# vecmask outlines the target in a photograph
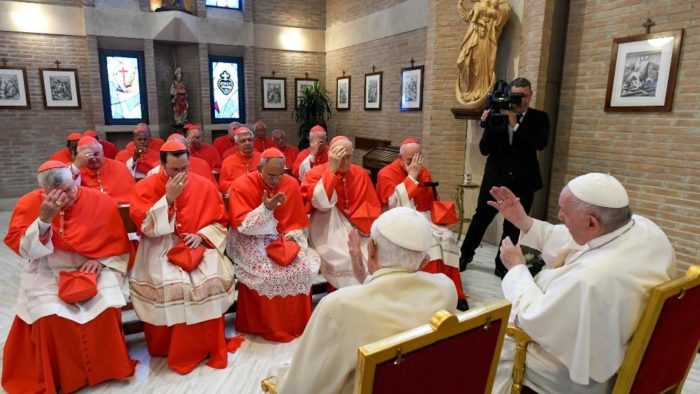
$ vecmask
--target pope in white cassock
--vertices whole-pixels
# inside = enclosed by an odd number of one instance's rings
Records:
[[[631,213],[628,196],[622,184],[609,174],[590,173],[571,180],[563,189],[559,198],[559,219],[565,224],[553,225],[529,217],[513,193],[505,187],[491,189],[495,201],[488,202],[522,231],[519,243],[541,251],[547,267],[533,278],[528,270],[520,247],[506,237],[501,245],[501,258],[509,270],[501,283],[505,296],[513,305],[510,319],[534,339],[527,350],[525,385],[540,393],[588,393],[609,392],[615,380],[615,375],[623,360],[629,342],[645,307],[651,288],[669,280],[676,271],[673,248],[663,231],[648,219]],[[515,343],[508,338],[504,344],[493,392],[503,393],[510,392]]]
[[[278,383],[279,393],[352,393],[355,369],[359,347],[427,323],[436,311],[443,309],[455,314],[457,298],[453,283],[445,275],[416,272],[422,264],[427,263],[427,250],[434,244],[429,222],[420,214],[411,208],[397,207],[386,212],[374,221],[371,229],[367,265],[370,276],[366,277],[367,273],[360,257],[360,239],[356,230],[351,233],[349,245],[356,277],[363,285],[344,287],[323,298],[315,309],[291,362],[280,370]]]

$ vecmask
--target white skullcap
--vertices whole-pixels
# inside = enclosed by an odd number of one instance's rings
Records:
[[[430,224],[426,218],[415,210],[407,207],[396,207],[380,215],[374,222],[372,226],[372,233],[377,232],[394,244],[409,250],[424,252],[428,250],[434,243],[433,235],[431,229]]]
[[[623,185],[615,178],[609,174],[597,173],[589,173],[572,179],[567,186],[573,195],[581,201],[600,207],[611,208],[622,208],[629,205],[629,197]]]

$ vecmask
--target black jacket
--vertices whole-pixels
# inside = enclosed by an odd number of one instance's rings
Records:
[[[542,179],[537,158],[537,151],[542,150],[547,146],[549,135],[549,121],[547,113],[529,107],[517,130],[513,134],[513,144],[509,144],[508,129],[496,130],[485,127],[483,135],[479,144],[480,150],[483,155],[488,156],[486,163],[483,182],[492,186],[505,186],[513,184],[519,186],[520,190],[527,190],[536,191],[543,187]]]

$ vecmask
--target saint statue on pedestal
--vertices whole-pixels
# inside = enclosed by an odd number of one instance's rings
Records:
[[[188,106],[186,86],[182,78],[182,72],[180,67],[176,67],[170,89],[170,93],[173,112],[173,118],[176,126],[187,123],[188,112],[189,104]]]
[[[456,97],[459,103],[469,108],[481,108],[495,80],[495,64],[498,40],[502,30],[509,18],[511,11],[510,5],[504,0],[471,0],[474,4],[471,10],[465,10],[463,0],[459,0],[458,10],[463,19],[469,24],[461,46],[457,61],[459,72],[455,87]]]

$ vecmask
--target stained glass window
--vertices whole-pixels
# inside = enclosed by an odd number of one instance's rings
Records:
[[[211,7],[217,7],[235,9],[241,9],[241,4],[240,0],[206,0],[205,5]]]
[[[105,124],[135,124],[141,122],[147,122],[148,118],[147,104],[145,90],[145,76],[143,68],[143,54],[139,52],[101,50],[100,55],[100,62],[105,118]]]
[[[211,97],[212,119],[212,123],[226,123],[234,121],[245,121],[243,78],[243,62],[241,58],[213,56],[209,58],[210,68],[210,83]]]

